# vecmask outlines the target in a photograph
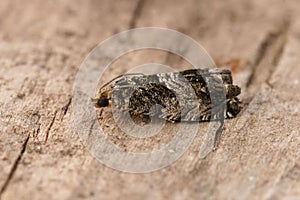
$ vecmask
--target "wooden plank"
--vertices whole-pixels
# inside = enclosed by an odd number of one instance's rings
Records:
[[[284,1],[210,1],[206,0],[196,1],[191,0],[182,4],[177,1],[133,1],[127,2],[119,1],[112,3],[108,1],[73,1],[69,4],[61,0],[54,3],[42,3],[38,1],[30,1],[17,6],[1,1],[0,17],[6,15],[8,8],[10,13],[1,23],[1,53],[0,62],[5,66],[0,68],[1,102],[1,123],[0,146],[1,154],[0,199],[64,199],[68,198],[77,199],[251,199],[280,199],[284,197],[299,197],[299,113],[298,103],[300,99],[297,94],[299,78],[299,34],[297,22],[297,1],[288,4],[291,26],[286,32],[284,24],[287,14]],[[240,60],[245,64],[234,71],[234,81],[243,87],[242,98],[246,104],[244,110],[238,118],[226,121],[226,128],[223,134],[217,151],[210,154],[204,159],[199,159],[198,153],[208,127],[208,123],[199,124],[201,134],[196,137],[191,147],[177,162],[166,168],[152,173],[142,174],[127,174],[106,167],[93,158],[82,144],[71,123],[72,85],[77,69],[87,52],[100,41],[119,31],[134,27],[159,26],[171,28],[184,32],[200,42],[220,64],[235,59]],[[160,62],[180,69],[191,66],[172,54],[148,50],[123,57],[107,73],[108,80],[134,66],[148,62]],[[121,134],[121,140],[116,137],[111,137],[130,150],[141,148],[145,150],[159,146],[158,141],[167,142],[171,136],[166,129],[166,136],[140,146]],[[118,127],[113,127],[111,119],[102,121],[110,126],[112,136],[120,136]],[[51,10],[51,17],[44,10]],[[279,32],[274,39],[267,39]],[[27,17],[20,19],[20,13]],[[269,40],[266,50],[262,51]]]

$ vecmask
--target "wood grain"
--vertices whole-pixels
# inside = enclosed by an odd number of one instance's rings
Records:
[[[17,1],[2,0],[0,4],[0,161],[0,199],[157,199],[300,199],[300,153],[299,118],[300,44],[299,3],[295,0],[288,1],[274,0],[233,0],[219,1],[215,0],[161,1],[157,0],[121,1],[72,0],[40,1],[35,0]],[[100,42],[118,32],[131,28],[153,26],[172,28],[190,36],[205,47],[208,52],[219,64],[227,63],[234,72],[234,82],[242,87],[243,111],[237,118],[225,121],[225,127],[218,149],[210,154],[204,159],[199,159],[199,148],[204,140],[209,123],[199,123],[199,132],[188,151],[177,161],[168,167],[152,173],[140,174],[123,173],[104,166],[95,159],[84,146],[76,133],[72,124],[72,89],[76,73],[87,54]],[[177,56],[169,53],[150,50],[146,50],[126,55],[116,62],[111,70],[106,72],[108,80],[134,66],[148,62],[157,62],[169,65],[177,69],[189,68],[188,63]],[[106,124],[112,139],[130,150],[145,149],[152,147],[158,147],[172,137],[171,128],[165,127],[166,136],[148,141],[145,148],[123,135],[110,119],[105,119],[101,122]]]

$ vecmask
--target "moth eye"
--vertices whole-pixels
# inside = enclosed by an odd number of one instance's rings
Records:
[[[109,100],[107,98],[103,97],[101,97],[97,102],[97,106],[100,107],[105,107],[109,105]]]

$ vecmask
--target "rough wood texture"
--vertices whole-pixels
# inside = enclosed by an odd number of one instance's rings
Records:
[[[15,199],[205,199],[300,199],[300,138],[299,134],[300,120],[299,108],[300,50],[300,6],[297,0],[286,1],[274,0],[231,0],[221,1],[213,0],[163,1],[156,0],[122,1],[71,0],[43,1],[32,0],[22,1],[1,0],[0,5],[0,180],[0,198],[4,200]],[[77,70],[88,52],[101,41],[118,32],[133,27],[157,26],[172,28],[183,32],[202,44],[218,63],[233,64],[234,81],[242,87],[242,99],[245,105],[241,115],[237,118],[227,121],[218,149],[203,159],[198,158],[199,145],[203,140],[203,135],[197,135],[191,147],[179,160],[167,168],[149,174],[126,174],[106,167],[93,158],[82,144],[71,123],[72,103],[72,87]],[[133,66],[153,61],[174,66],[188,66],[183,60],[171,54],[146,50],[123,58],[114,65],[119,66]],[[107,75],[108,80],[126,69],[118,67],[119,71],[113,71]],[[199,127],[205,130],[209,124],[202,123]]]

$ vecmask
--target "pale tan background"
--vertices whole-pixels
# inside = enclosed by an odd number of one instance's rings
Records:
[[[0,0],[0,180],[0,198],[4,200],[15,199],[259,199],[300,199],[300,151],[299,120],[300,38],[300,4],[298,0],[220,0],[154,1],[132,0],[122,1],[70,0],[40,1],[36,0]],[[226,120],[226,128],[223,133],[218,149],[203,160],[198,159],[199,144],[204,140],[202,135],[197,136],[192,146],[177,162],[162,170],[147,174],[126,174],[106,167],[96,161],[82,144],[71,123],[72,103],[72,87],[77,70],[87,55],[98,43],[116,33],[131,28],[153,26],[172,28],[187,34],[203,45],[218,64],[227,64],[234,74],[234,81],[242,87],[242,99],[245,106],[240,116],[231,120]],[[108,73],[107,80],[123,72],[127,66],[132,66],[150,61],[186,68],[185,62],[173,55],[160,52],[144,51],[128,57],[115,64],[119,69]],[[105,122],[113,134],[120,134],[108,118]],[[122,136],[114,142],[130,146],[130,141],[126,144],[126,137]],[[206,130],[208,124],[204,123],[199,126]],[[156,146],[156,140],[149,143]]]

